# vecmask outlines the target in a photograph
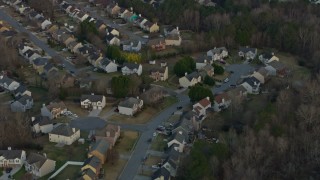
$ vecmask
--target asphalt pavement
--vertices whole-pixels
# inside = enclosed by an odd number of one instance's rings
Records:
[[[44,42],[39,39],[33,34],[13,18],[6,13],[3,9],[0,9],[0,19],[5,21],[11,25],[14,29],[20,32],[24,32],[28,34],[29,35],[29,39],[37,46],[42,49],[48,54],[48,55],[62,61],[65,66],[65,67],[69,72],[72,71],[76,73],[78,71],[74,66],[73,64],[72,64],[59,54],[53,49],[48,46],[46,42]]]
[[[212,90],[213,94],[218,94],[224,91],[225,91],[230,88],[230,85],[236,85],[239,80],[240,80],[242,76],[245,76],[250,74],[254,71],[254,67],[249,64],[233,64],[226,66],[226,71],[233,71],[233,73],[230,73],[229,80],[230,81],[226,83],[222,83],[220,87],[213,87]]]

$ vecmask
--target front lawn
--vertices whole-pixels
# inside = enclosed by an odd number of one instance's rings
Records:
[[[123,115],[118,113],[113,115],[109,118],[110,120],[110,121],[127,124],[144,124],[150,121],[154,115],[158,113],[158,110],[154,108],[148,107],[147,107],[142,110],[142,111],[137,113],[135,116],[131,116]]]
[[[7,93],[5,92],[1,94],[0,95],[1,103],[5,103],[6,102],[14,100],[13,99],[13,97],[9,94],[11,93]]]
[[[159,134],[152,140],[151,148],[152,150],[159,151],[164,151],[164,147],[165,149],[167,146],[167,142],[163,140],[165,139],[163,135]]]
[[[136,142],[139,136],[139,133],[135,131],[125,131],[121,132],[121,135],[117,142],[115,146],[115,150],[120,154],[129,154],[132,150],[133,149]]]
[[[104,179],[108,179],[113,180],[118,179],[119,176],[125,166],[127,162],[126,160],[120,159],[118,160],[114,163],[113,164],[109,162],[103,165],[103,168],[105,172],[105,176]]]
[[[24,167],[21,167],[21,168],[18,172],[13,175],[13,178],[18,180],[19,179],[23,179],[23,177],[26,173],[26,171]]]
[[[162,158],[161,157],[153,156],[149,156],[145,162],[144,164],[148,166],[157,165],[162,162]]]
[[[168,107],[176,103],[177,101],[178,103],[178,99],[176,97],[168,96],[169,97],[165,97],[163,101],[158,107],[160,110],[166,109]]]

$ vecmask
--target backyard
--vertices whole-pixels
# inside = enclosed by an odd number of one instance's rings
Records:
[[[152,140],[151,148],[152,150],[159,151],[164,151],[164,148],[167,147],[167,141],[165,141],[165,139],[163,135],[159,134]]]

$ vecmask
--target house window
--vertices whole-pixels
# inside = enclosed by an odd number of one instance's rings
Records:
[[[16,163],[19,163],[21,161],[19,160],[15,160]]]

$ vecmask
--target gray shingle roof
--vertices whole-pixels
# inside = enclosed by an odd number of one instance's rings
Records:
[[[126,67],[132,70],[134,69],[138,69],[140,65],[141,64],[129,63],[125,63],[124,62],[123,67]]]
[[[240,46],[239,51],[245,53],[250,52],[255,53],[256,52],[256,48],[245,47],[241,47]]]
[[[4,77],[0,79],[0,83],[2,84],[6,83],[4,84],[10,85],[13,81],[14,83],[14,80],[10,78],[6,77],[8,76],[2,76]]]
[[[27,92],[27,88],[23,85],[20,85],[15,91],[14,89],[14,94],[16,94],[21,93],[21,94],[25,92],[26,90]]]
[[[60,124],[60,125],[53,129],[51,133],[49,134],[53,134],[65,136],[70,136],[74,134],[72,128],[67,124]],[[76,132],[79,130],[75,128],[75,132]]]
[[[186,78],[190,81],[194,78],[199,78],[197,77],[202,76],[197,72],[193,72],[189,74],[187,74]]]
[[[98,102],[98,101],[102,102],[104,96],[102,95],[82,95],[81,97],[81,101],[83,101],[87,99],[91,101],[92,102]]]
[[[94,168],[97,169],[99,168],[101,162],[100,159],[94,156],[93,156],[89,158],[85,160],[85,161],[82,167],[87,166],[85,165],[89,165]]]
[[[40,66],[46,65],[48,63],[48,59],[47,58],[39,57],[40,58],[36,58],[33,62],[35,65]]]
[[[41,168],[43,164],[47,161],[47,158],[42,155],[35,153],[30,153],[27,157],[26,162],[27,160],[27,163],[31,165],[34,164],[37,168]]]
[[[109,148],[110,147],[108,142],[106,140],[102,139],[98,140],[97,140],[93,146],[92,145],[91,151],[98,151],[100,153],[105,155],[107,152]]]
[[[22,105],[26,105],[28,101],[32,101],[32,97],[31,97],[27,95],[24,95],[20,97],[17,101],[21,103]]]
[[[130,98],[126,98],[125,100],[120,102],[119,105],[119,106],[124,107],[132,108],[134,105],[135,104],[141,104],[139,103],[143,100],[131,97]]]
[[[258,84],[260,84],[260,81],[254,77],[247,77],[249,78],[245,78],[243,82],[247,82],[250,86],[254,87]]]
[[[0,156],[6,157],[4,158],[7,159],[14,159],[18,158],[20,159],[22,154],[22,150],[0,150]]]
[[[228,50],[224,47],[218,47],[220,48],[215,48],[210,50],[208,50],[212,52],[212,54],[221,54],[223,50],[224,51],[226,51]]]
[[[32,126],[33,125],[39,124],[40,126],[49,124],[53,124],[53,123],[52,119],[51,121],[49,117],[45,116],[44,116],[38,115],[40,116],[36,116],[34,121],[31,122]]]
[[[163,180],[169,180],[170,178],[170,173],[166,168],[162,167],[161,168],[154,172],[153,176],[152,174],[152,179],[157,179],[161,177],[163,177]]]

